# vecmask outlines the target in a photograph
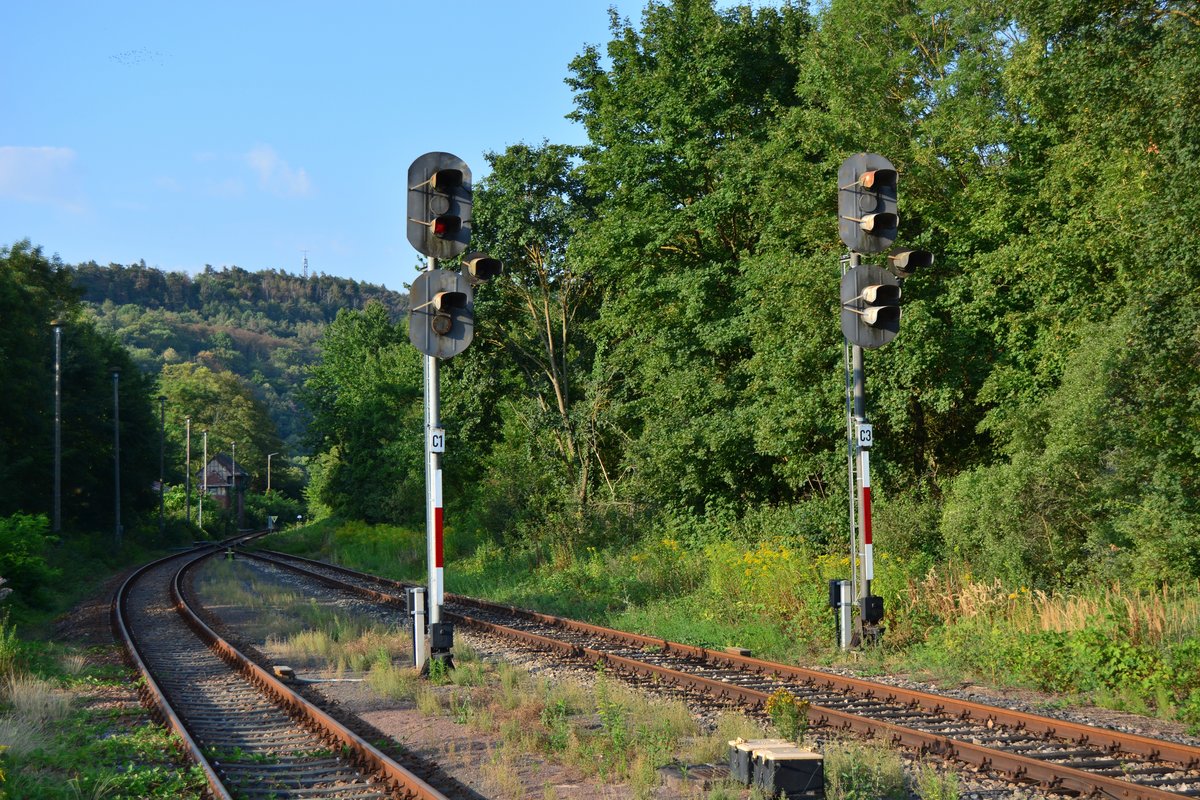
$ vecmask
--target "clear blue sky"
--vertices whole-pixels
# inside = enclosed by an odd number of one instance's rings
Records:
[[[195,273],[206,265],[300,271],[305,249],[311,270],[400,288],[411,279],[420,257],[407,242],[404,223],[405,179],[410,162],[426,151],[447,150],[468,161],[479,179],[485,171],[484,154],[520,142],[582,143],[583,128],[563,118],[572,108],[567,63],[587,45],[608,43],[608,7],[639,23],[642,0],[491,0],[360,2],[123,2],[11,0],[0,4],[0,246],[26,238],[67,262],[135,263]]]

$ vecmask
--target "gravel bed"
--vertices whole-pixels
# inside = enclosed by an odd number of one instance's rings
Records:
[[[1038,714],[1048,717],[1200,746],[1200,739],[1188,735],[1181,724],[1085,705],[1060,706],[1061,698],[1027,691],[1001,691],[973,685],[952,687],[916,680],[912,676],[868,674],[849,669],[820,668],[825,672],[850,677],[862,678],[886,684]],[[455,631],[456,639],[477,651],[483,659],[506,661],[538,677],[553,680],[567,679],[589,686],[596,680],[593,665],[581,662],[565,662],[542,652],[490,634],[459,629]],[[910,769],[920,762],[956,772],[960,779],[961,797],[976,800],[1006,799],[1019,800],[1062,800],[1073,795],[1056,794],[1033,787],[1017,786],[1004,778],[961,764],[930,756],[922,757],[905,754],[904,758]],[[403,614],[324,587],[314,587],[304,579],[271,566],[255,562],[255,567],[271,574],[276,579],[322,597],[327,602],[395,624],[406,624]],[[617,679],[651,696],[683,700],[705,731],[714,731],[717,719],[725,708],[700,695],[652,686],[648,682],[616,675]],[[758,714],[757,720],[765,723],[765,716]],[[819,733],[815,738],[818,745],[823,742]]]
[[[1001,690],[975,685],[952,687],[937,683],[920,681],[905,675],[889,675],[867,674],[847,669],[813,668],[832,674],[863,679],[901,688],[923,691],[957,699],[976,702],[1061,720],[1200,747],[1200,737],[1190,735],[1181,723],[1090,705],[1064,703],[1062,697],[1029,690]]]

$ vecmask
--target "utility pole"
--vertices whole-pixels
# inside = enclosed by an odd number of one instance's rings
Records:
[[[237,520],[235,528],[240,528],[240,518],[238,500],[237,474],[236,457],[236,442],[231,442],[232,453],[231,457],[232,467],[230,478],[230,483],[232,494],[231,498],[233,505],[233,511]]]
[[[189,416],[185,418],[185,492],[186,522],[190,528],[191,521],[190,486],[191,482],[190,473],[190,448],[191,418]]]
[[[165,486],[165,412],[166,396],[160,394],[159,398],[160,404],[160,458],[159,497],[160,502],[159,517],[159,531],[160,535],[164,533],[165,525],[165,504],[164,500]]]
[[[114,532],[115,546],[118,551],[121,547],[122,538],[120,471],[120,448],[119,397],[119,378],[120,372],[119,368],[114,367],[111,372],[113,381],[114,431],[114,495],[115,527]]]
[[[272,457],[279,454],[278,452],[268,454],[267,459],[267,482],[266,491],[268,495],[271,490],[271,461]]]
[[[55,389],[54,412],[55,417],[54,442],[53,532],[61,532],[61,426],[62,422],[61,411],[61,343],[62,325],[58,320],[54,320],[55,356]]]
[[[204,526],[203,519],[203,502],[205,497],[208,493],[208,468],[207,448],[208,430],[203,430],[203,444],[202,491],[199,499],[198,520],[198,525],[202,531]]]

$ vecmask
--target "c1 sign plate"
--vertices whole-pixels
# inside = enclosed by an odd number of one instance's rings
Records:
[[[429,452],[434,453],[445,453],[445,430],[442,428],[434,428],[430,430],[428,446]]]

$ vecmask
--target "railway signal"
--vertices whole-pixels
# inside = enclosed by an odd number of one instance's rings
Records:
[[[925,250],[903,249],[898,249],[888,254],[888,268],[897,278],[902,279],[908,278],[917,271],[931,267],[934,261],[934,254]]]
[[[840,287],[841,301],[841,329],[847,341],[854,345],[868,349],[875,349],[891,341],[898,333],[902,314],[900,306],[901,288],[898,279],[891,273],[877,265],[860,265],[851,268],[842,278]]]
[[[409,338],[413,345],[426,356],[447,359],[464,351],[473,340],[474,324],[473,314],[474,300],[470,284],[460,273],[436,269],[422,272],[413,282],[410,288]]]
[[[411,244],[425,256],[442,259],[452,258],[464,252],[469,241],[472,209],[472,183],[471,172],[467,164],[456,156],[443,152],[431,152],[421,156],[413,162],[408,171],[408,202],[407,237]]]
[[[889,252],[898,236],[898,171],[883,155],[863,152],[845,158],[838,171],[838,227],[840,239],[850,251],[843,259],[840,288],[840,324],[845,340],[844,360],[845,372],[850,544],[852,569],[851,593],[858,599],[859,613],[854,640],[877,639],[883,632],[884,600],[871,592],[871,583],[874,578],[869,455],[874,436],[866,415],[864,349],[875,349],[889,343],[898,333],[902,316],[901,302],[903,280],[933,264],[933,254],[922,250],[898,249],[888,255],[885,266],[862,263],[862,256]],[[849,637],[839,636],[842,647],[852,646]]]
[[[869,254],[884,252],[891,247],[897,235],[899,220],[897,207],[898,185],[898,174],[892,163],[882,156],[872,153],[858,153],[846,159],[839,169],[838,178],[839,235],[846,246],[853,251]]]
[[[498,259],[493,258],[484,253],[478,252],[472,252],[462,258],[462,271],[468,282],[474,285],[479,285],[487,282],[499,276],[502,271],[502,262]]]
[[[424,357],[426,509],[428,588],[426,595],[429,615],[414,616],[414,637],[429,649],[414,648],[414,663],[419,669],[425,666],[425,655],[448,668],[452,667],[453,625],[440,619],[443,600],[443,539],[442,458],[445,452],[446,435],[440,421],[439,361],[463,352],[472,342],[474,330],[474,287],[492,280],[502,272],[502,262],[478,251],[464,257],[461,272],[439,269],[437,261],[461,255],[466,250],[471,230],[472,189],[470,168],[460,158],[445,152],[429,152],[417,158],[409,167],[407,236],[411,244],[428,258],[427,269],[413,281],[409,296],[409,339]]]

